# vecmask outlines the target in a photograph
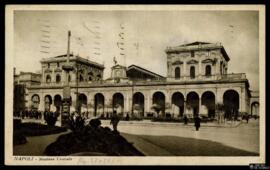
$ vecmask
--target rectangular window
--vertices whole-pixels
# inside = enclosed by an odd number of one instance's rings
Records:
[[[194,57],[194,51],[191,51],[191,57]]]
[[[50,63],[48,63],[48,68],[50,68]]]
[[[59,67],[59,62],[57,62],[57,67]]]

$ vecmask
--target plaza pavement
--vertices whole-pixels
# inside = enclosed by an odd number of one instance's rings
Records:
[[[215,123],[201,123],[201,128],[197,133],[195,130],[194,123],[189,123],[187,126],[182,123],[154,122],[145,120],[143,121],[119,121],[118,129],[123,137],[124,137],[139,150],[146,155],[151,156],[164,156],[183,155],[196,155],[197,150],[199,150],[199,154],[206,155],[209,153],[203,149],[208,149],[214,152],[221,152],[217,155],[223,155],[227,156],[231,154],[233,155],[250,155],[250,153],[259,153],[259,120],[255,120],[251,119],[249,123],[243,122],[236,122],[232,124],[228,122],[222,125],[219,125]],[[14,147],[14,155],[43,155],[43,152],[47,145],[55,141],[62,133],[53,135],[34,137],[27,137],[28,142],[24,145],[18,145]],[[112,128],[109,120],[102,120],[102,126],[108,126]],[[27,122],[32,120],[25,120],[22,122]],[[204,146],[202,150],[200,146]],[[189,152],[186,151],[188,148]]]
[[[237,122],[234,126],[230,125],[221,126],[214,123],[202,123],[199,131],[195,131],[194,124],[185,125],[182,123],[140,122],[133,121],[131,122],[119,121],[118,129],[124,137],[142,152],[147,155],[157,156],[158,155],[163,156],[168,155],[172,155],[172,152],[170,152],[169,144],[174,145],[176,150],[180,147],[182,141],[191,142],[189,146],[199,147],[196,145],[204,144],[204,146],[206,141],[209,141],[209,145],[213,143],[213,146],[222,148],[218,154],[223,155],[223,150],[229,150],[229,146],[231,150],[235,149],[237,155],[246,154],[241,152],[237,150],[255,153],[259,154],[259,120],[255,120],[251,119],[248,124],[245,122]],[[102,126],[108,126],[112,128],[108,121],[102,121]],[[168,145],[165,144],[160,140],[164,140],[164,136],[168,141]],[[205,152],[201,152],[199,153],[206,154]],[[182,150],[186,148],[181,147]],[[176,145],[178,141],[179,145]],[[192,156],[195,153],[191,153]],[[195,139],[197,140],[190,140]]]

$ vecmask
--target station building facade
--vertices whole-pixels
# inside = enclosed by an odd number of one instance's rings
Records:
[[[63,87],[65,83],[65,77],[68,77],[71,90],[72,110],[86,111],[94,116],[107,115],[111,113],[115,110],[124,115],[129,114],[141,117],[149,117],[159,115],[173,117],[181,117],[185,114],[192,115],[198,114],[213,117],[215,116],[217,103],[223,104],[228,112],[232,112],[251,113],[250,101],[251,95],[249,88],[249,83],[246,77],[245,73],[237,73],[232,74],[228,73],[228,64],[230,60],[222,44],[199,42],[192,43],[174,47],[168,47],[165,51],[167,55],[167,75],[165,77],[136,65],[132,65],[128,67],[123,66],[116,63],[111,69],[111,76],[107,79],[103,79],[104,65],[83,58],[78,56],[71,55],[70,61],[75,69],[67,76],[61,66],[66,60],[68,56],[64,55],[41,60],[41,82],[37,85],[34,84],[27,87],[26,104],[28,108],[34,108],[42,111],[47,110],[56,110],[61,111],[61,102],[63,98]]]

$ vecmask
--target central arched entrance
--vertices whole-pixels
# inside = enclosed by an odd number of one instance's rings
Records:
[[[95,93],[94,99],[95,103],[94,108],[94,116],[97,116],[98,115],[102,117],[104,116],[104,98],[103,94],[99,93],[97,93],[96,95]]]
[[[45,100],[44,110],[46,111],[50,111],[52,102],[52,97],[50,95],[46,95],[45,98],[44,102]]]
[[[123,114],[124,110],[124,96],[120,93],[115,93],[113,96],[112,107],[113,105],[113,111],[116,111],[117,114]]]
[[[62,99],[60,95],[55,95],[54,98],[54,105],[56,109],[55,111],[59,113],[61,113],[62,105]]]
[[[199,95],[195,92],[190,92],[189,94],[188,92],[187,99],[187,109],[190,115],[191,114],[194,116],[192,117],[198,116],[199,112]]]
[[[81,93],[78,95],[78,99],[77,108],[79,113],[84,112],[88,111],[87,110],[87,96],[85,94]]]
[[[236,118],[238,116],[239,112],[239,95],[237,91],[233,90],[227,90],[223,95],[223,101],[225,112],[225,118],[229,119]]]
[[[214,93],[210,91],[207,91],[203,93],[201,98],[202,102],[202,106],[205,106],[207,110],[207,113],[205,113],[209,116],[207,117],[214,118],[215,116],[215,97]]]
[[[181,117],[183,116],[184,110],[184,98],[183,94],[179,92],[175,92],[174,94],[173,92],[172,99],[172,112],[173,114],[178,116]]]
[[[141,117],[140,118],[144,116],[144,96],[141,92],[137,92],[133,95],[132,104],[133,104],[132,108],[133,112],[133,116],[137,117]]]
[[[152,108],[154,109],[158,116],[165,116],[165,95],[161,92],[155,92],[153,95],[153,104]]]

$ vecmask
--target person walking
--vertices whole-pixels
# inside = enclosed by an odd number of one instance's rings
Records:
[[[194,120],[196,131],[199,131],[201,119],[198,115],[194,118]]]
[[[119,122],[119,118],[116,112],[117,111],[113,111],[113,113],[110,124],[111,124],[113,125],[113,129],[116,133],[117,131],[117,126]]]
[[[188,120],[187,115],[184,115],[184,124],[187,125],[188,124]]]
[[[246,123],[250,122],[249,121],[249,115],[247,113],[246,118]]]

